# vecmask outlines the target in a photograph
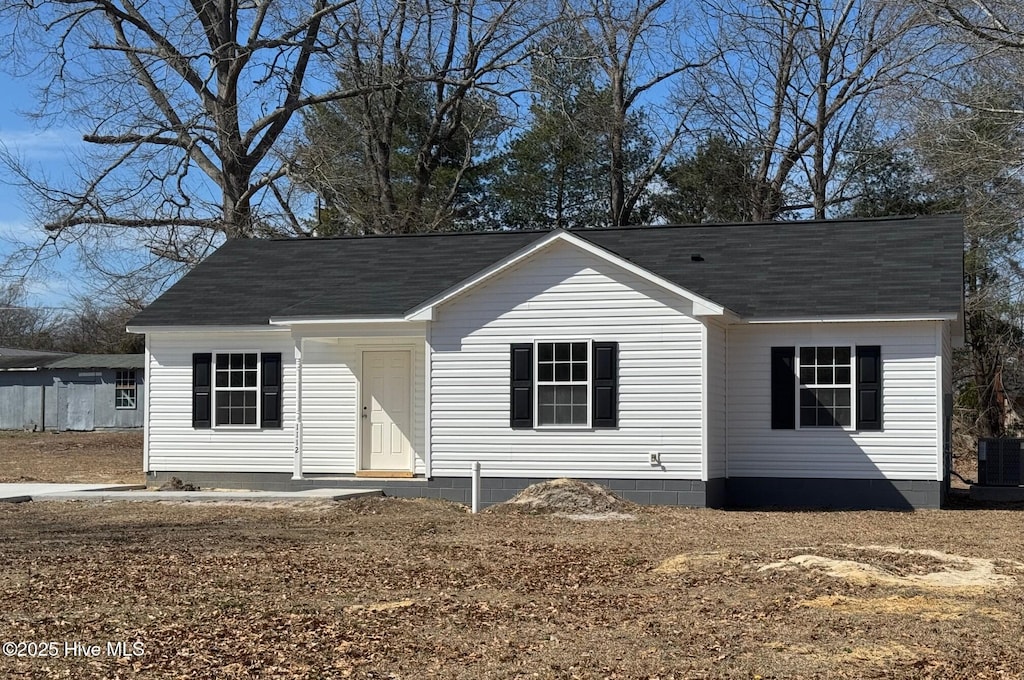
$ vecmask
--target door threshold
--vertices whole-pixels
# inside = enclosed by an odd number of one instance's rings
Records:
[[[377,478],[411,478],[414,476],[413,472],[406,470],[360,470],[355,473],[356,477]]]

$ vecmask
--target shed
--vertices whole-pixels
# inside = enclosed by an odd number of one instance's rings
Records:
[[[144,409],[141,397],[144,380],[144,354],[76,354],[0,349],[0,429],[52,430],[56,431],[134,428],[143,427]]]

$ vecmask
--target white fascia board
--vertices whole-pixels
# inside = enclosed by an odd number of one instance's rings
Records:
[[[950,314],[914,315],[884,315],[862,316],[836,316],[802,317],[756,318],[745,319],[742,323],[755,324],[782,324],[805,323],[843,323],[894,322],[937,321],[954,321],[959,317],[956,313]]]
[[[166,326],[126,326],[127,332],[132,333],[146,334],[159,332],[178,333],[194,333],[198,332],[215,333],[227,333],[251,331],[272,332],[287,332],[288,328],[274,327],[267,325],[242,325],[230,326],[208,325],[170,325]]]
[[[411,310],[404,317],[410,320],[430,320],[436,307],[510,268],[557,241],[563,241],[581,249],[607,262],[636,275],[653,284],[693,302],[693,316],[734,316],[729,310],[633,263],[566,231],[560,230],[553,232],[530,245],[496,263]]]
[[[319,325],[348,324],[391,323],[408,323],[409,319],[402,317],[353,317],[349,318],[343,317],[271,317],[270,326],[281,327]]]

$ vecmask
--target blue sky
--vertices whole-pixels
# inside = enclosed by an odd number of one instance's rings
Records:
[[[22,114],[34,107],[34,88],[38,84],[27,78],[13,78],[0,71],[0,92],[4,93],[0,105],[0,143],[31,165],[52,177],[59,177],[72,159],[71,154],[81,143],[80,132],[66,128],[42,127]],[[30,305],[58,307],[73,304],[73,295],[86,293],[74,254],[69,250],[57,257],[49,260],[50,266],[34,270],[26,282]],[[0,165],[0,258],[6,259],[20,242],[39,243],[42,238],[41,228],[35,223],[25,197],[17,186],[13,186],[11,173]],[[11,270],[0,270],[1,282],[10,282],[12,274]]]

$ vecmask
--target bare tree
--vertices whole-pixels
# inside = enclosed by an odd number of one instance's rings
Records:
[[[352,33],[356,0],[222,0],[147,2],[133,0],[3,0],[0,13],[10,50],[5,63],[14,71],[48,72],[49,81],[40,94],[40,115],[87,127],[83,139],[92,150],[78,162],[79,181],[68,186],[46,182],[8,153],[5,159],[36,199],[46,229],[55,240],[87,244],[111,237],[145,246],[155,257],[187,266],[199,261],[220,239],[304,231],[285,197],[289,163],[279,150],[298,112],[311,106],[359,96],[388,84],[364,81],[345,88],[324,75],[335,52]],[[41,54],[35,63],[24,60]]]
[[[22,283],[11,283],[0,286],[0,346],[28,349],[51,350],[59,323],[59,316],[51,309],[31,306],[28,301],[28,297]]]
[[[344,89],[362,91],[360,96],[317,107],[306,119],[307,140],[302,146],[300,176],[324,198],[337,228],[364,233],[410,232],[449,227],[465,205],[466,182],[487,146],[503,131],[498,112],[519,87],[516,71],[530,52],[529,40],[551,20],[533,0],[469,0],[463,3],[399,3],[371,0],[354,9],[335,53],[338,61],[338,78]],[[385,90],[373,90],[380,81],[398,83]],[[425,83],[428,74],[445,76]]]
[[[609,93],[608,120],[608,160],[610,164],[609,211],[611,225],[624,225],[633,221],[636,208],[648,191],[650,184],[684,133],[692,99],[681,95],[682,75],[704,68],[715,56],[696,42],[689,39],[687,19],[679,12],[682,5],[666,0],[569,0],[562,12],[577,26],[564,34],[583,41],[597,65]],[[630,173],[630,145],[636,142],[635,135],[630,135],[631,120],[635,120],[640,110],[651,125],[645,132],[654,143],[653,152],[647,162]]]
[[[1020,173],[1024,153],[1024,98],[1020,95],[1024,80],[1024,21],[1018,4],[999,0],[966,3],[959,0],[920,0],[919,6],[926,10],[945,43],[959,45],[969,56],[957,70],[933,81],[929,96],[931,101],[918,115],[919,134],[911,140],[933,174],[963,196],[957,208],[965,215],[965,288],[966,348],[957,368],[960,413],[967,415],[968,432],[976,436],[999,436],[1024,430],[1020,405],[1024,399],[1020,391],[1024,378],[1024,275],[1020,261],[1020,243],[1024,235],[1024,179]]]
[[[868,111],[877,97],[910,83],[916,66],[926,59],[930,49],[921,13],[894,3],[865,0],[771,0],[753,3],[742,0],[704,0],[708,40],[718,41],[726,55],[703,73],[701,109],[706,126],[732,136],[736,144],[753,145],[757,152],[753,202],[756,220],[770,220],[794,210],[812,210],[816,218],[825,217],[829,206],[847,200],[839,173],[840,157],[861,116]]]
[[[128,303],[100,304],[90,298],[83,298],[77,300],[73,309],[63,315],[54,329],[54,341],[51,348],[66,352],[83,353],[107,353],[111,354],[132,353],[140,353],[144,350],[145,340],[144,335],[127,333],[125,329],[131,318],[140,311],[141,306]]]

